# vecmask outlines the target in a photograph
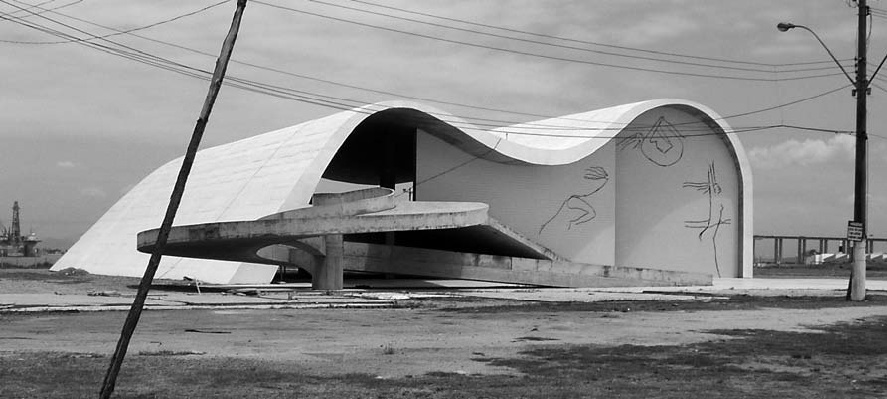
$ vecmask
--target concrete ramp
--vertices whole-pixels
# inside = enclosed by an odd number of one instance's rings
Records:
[[[420,276],[490,281],[564,287],[654,286],[671,285],[711,285],[711,275],[648,269],[585,264],[572,262],[490,217],[487,204],[468,202],[395,202],[391,189],[374,188],[339,194],[317,194],[313,199],[314,206],[275,214],[252,221],[221,222],[173,227],[163,255],[301,267],[314,275],[317,289],[340,289],[342,270],[390,273]],[[138,233],[138,251],[149,253],[154,250],[158,229]],[[287,251],[267,250],[273,246],[286,246]],[[318,275],[325,276],[318,282]]]

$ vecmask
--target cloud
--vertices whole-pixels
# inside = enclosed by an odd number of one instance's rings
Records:
[[[87,187],[89,188],[84,188],[79,191],[82,196],[94,198],[104,198],[108,195],[103,189],[96,187]]]
[[[768,147],[755,147],[748,152],[751,165],[756,168],[765,169],[775,169],[791,165],[806,166],[828,162],[840,158],[850,159],[853,155],[855,147],[855,137],[848,135],[837,135],[827,140],[810,140],[798,141],[793,139]]]
[[[629,31],[629,33],[623,34],[621,38],[626,45],[635,46],[641,46],[664,42],[683,36],[698,32],[700,28],[700,24],[695,20],[690,17],[676,13],[662,13],[649,15],[638,23],[634,24]]]
[[[70,161],[59,161],[58,163],[57,161],[57,166],[64,169],[68,169],[73,168],[77,166],[74,162]]]

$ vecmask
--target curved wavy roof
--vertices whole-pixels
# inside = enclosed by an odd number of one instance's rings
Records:
[[[663,99],[640,102],[494,129],[485,129],[431,106],[411,101],[390,101],[367,105],[271,132],[199,151],[175,224],[189,224],[256,219],[272,214],[308,206],[310,198],[336,153],[360,124],[371,117],[381,115],[407,121],[427,132],[473,155],[493,161],[518,164],[563,165],[580,160],[602,147],[640,115],[658,107],[674,107],[698,115],[712,128],[723,135],[743,180],[741,186],[750,186],[751,180],[747,159],[742,146],[729,127],[715,112],[701,104],[684,100]],[[76,267],[100,274],[140,276],[148,257],[136,251],[136,234],[160,225],[181,159],[176,159],[155,170],[125,195],[93,225],[55,266],[55,270]],[[180,278],[185,275],[213,282],[230,282],[237,272],[235,264],[230,265],[226,273],[218,263],[192,259],[164,258],[157,278]],[[750,196],[739,195],[745,199],[750,210]]]

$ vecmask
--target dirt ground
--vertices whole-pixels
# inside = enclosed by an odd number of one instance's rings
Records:
[[[887,397],[887,326],[887,297],[874,292],[866,303],[848,303],[838,296],[806,298],[742,295],[694,302],[662,301],[644,302],[546,303],[464,298],[457,300],[411,300],[387,309],[184,310],[145,311],[133,340],[116,391],[119,397],[495,397],[767,397]],[[127,312],[0,313],[0,397],[95,397]],[[114,290],[129,293],[136,279],[0,270],[0,293],[41,290],[45,292],[81,292],[85,290]]]

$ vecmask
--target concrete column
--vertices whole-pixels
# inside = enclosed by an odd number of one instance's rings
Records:
[[[343,289],[343,273],[344,255],[343,236],[339,234],[337,235],[328,235],[324,237],[325,250],[326,254],[321,262],[316,267],[312,276],[312,289],[317,290],[339,290]]]
[[[757,239],[753,239],[752,241],[753,247],[753,252],[752,250],[753,258],[753,262],[756,266],[757,264],[757,258],[758,260],[757,253],[757,244],[758,240]]]
[[[779,256],[780,250],[779,245],[780,241],[779,238],[774,238],[774,263],[778,265],[780,262],[780,254]]]
[[[778,259],[777,264],[782,264],[783,260],[784,252],[784,241],[783,237],[778,239],[779,243],[779,248]]]
[[[803,237],[798,237],[797,242],[797,247],[796,264],[803,264],[804,262],[805,251],[806,241]]]
[[[806,255],[808,250],[807,247],[807,240],[805,237],[802,242],[802,254],[803,258],[802,262],[803,264],[806,260]]]

